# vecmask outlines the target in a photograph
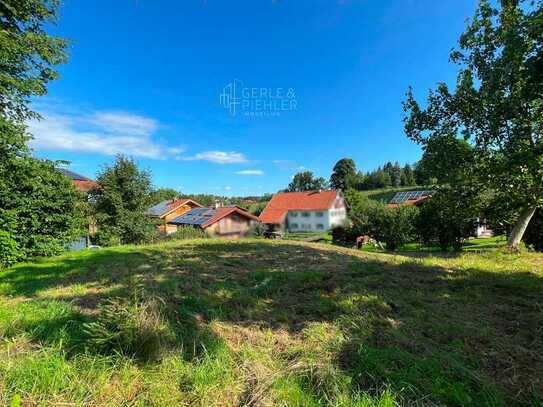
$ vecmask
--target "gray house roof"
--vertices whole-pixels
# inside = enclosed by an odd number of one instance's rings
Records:
[[[216,209],[210,208],[195,208],[182,215],[170,221],[170,223],[180,225],[201,225],[215,216],[216,212]]]
[[[58,168],[58,171],[62,173],[64,175],[72,179],[72,180],[83,181],[92,181],[92,180],[80,174],[74,172],[68,169],[62,168]]]
[[[163,216],[181,206],[186,204],[190,202],[195,206],[201,207],[201,205],[194,201],[190,199],[169,199],[171,200],[166,200],[159,203],[153,206],[146,211],[146,214],[150,216],[155,216],[159,217]]]

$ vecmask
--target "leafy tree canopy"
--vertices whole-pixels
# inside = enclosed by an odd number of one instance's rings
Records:
[[[30,136],[26,131],[25,121],[39,116],[30,109],[30,98],[46,94],[48,82],[56,78],[55,65],[65,61],[66,42],[62,39],[48,35],[44,29],[44,25],[55,22],[58,4],[57,0],[0,0],[0,158],[0,227],[3,247],[10,250],[9,262],[31,256],[56,254],[61,250],[82,231],[81,197],[75,190],[70,180],[57,171],[54,162],[33,158],[27,146]]]
[[[292,181],[288,186],[286,192],[300,192],[318,190],[323,189],[327,189],[328,185],[325,179],[321,177],[315,177],[311,171],[298,172],[294,177]]]
[[[348,184],[349,180],[356,175],[356,164],[352,159],[348,158],[343,158],[336,163],[333,170],[330,180],[330,186],[335,189],[346,191],[349,185]]]
[[[162,202],[166,200],[171,200],[177,198],[180,194],[179,192],[174,189],[170,188],[159,188],[154,190],[153,190],[150,195],[150,204],[153,205]]]
[[[435,91],[429,93],[426,107],[422,109],[409,89],[404,106],[406,112],[405,129],[408,136],[424,146],[446,146],[454,139],[466,140],[474,149],[470,178],[479,182],[481,187],[492,187],[503,199],[511,201],[520,211],[508,243],[512,248],[517,246],[536,208],[543,205],[543,1],[501,0],[495,7],[487,0],[481,0],[478,11],[459,40],[459,49],[451,52],[451,60],[459,66],[456,88],[452,90],[444,83],[440,83]]]
[[[97,178],[100,188],[93,190],[91,194],[95,203],[95,207],[98,230],[97,237],[99,243],[103,245],[138,243],[148,242],[153,239],[156,231],[153,221],[145,214],[151,203],[152,184],[150,171],[140,170],[133,159],[118,155],[113,165],[106,165]]]
[[[57,78],[58,74],[53,67],[67,60],[65,50],[67,42],[63,39],[45,33],[44,24],[55,22],[57,16],[58,0],[1,0],[0,5],[0,109],[3,119],[21,123],[26,119],[36,115],[29,108],[30,97],[44,95],[47,91],[46,85],[50,81]]]

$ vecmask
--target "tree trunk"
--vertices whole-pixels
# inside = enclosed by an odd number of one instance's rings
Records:
[[[532,207],[528,207],[521,212],[517,221],[508,239],[508,247],[514,250],[517,250],[521,240],[526,230],[528,225],[536,210],[536,206]]]

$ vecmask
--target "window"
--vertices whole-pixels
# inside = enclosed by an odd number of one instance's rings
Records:
[[[298,228],[298,224],[296,223],[291,223],[290,226],[291,227],[289,228],[296,229]]]
[[[318,230],[322,230],[324,229],[324,225],[322,224],[317,224],[316,227]]]
[[[298,213],[296,212],[289,212],[289,216],[292,217],[297,217],[298,215]]]
[[[304,217],[310,217],[310,212],[302,212],[301,216]]]
[[[317,217],[322,217],[320,218],[324,217],[324,213],[322,212],[316,212],[315,215]]]

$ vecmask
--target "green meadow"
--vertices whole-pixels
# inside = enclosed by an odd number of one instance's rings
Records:
[[[199,406],[378,406],[412,405],[487,406],[541,405],[543,382],[543,255],[533,253],[511,254],[493,247],[485,251],[450,254],[408,252],[402,254],[368,253],[329,245],[289,241],[244,240],[236,242],[207,239],[172,242],[147,246],[127,246],[68,254],[18,265],[0,272],[0,405]]]

